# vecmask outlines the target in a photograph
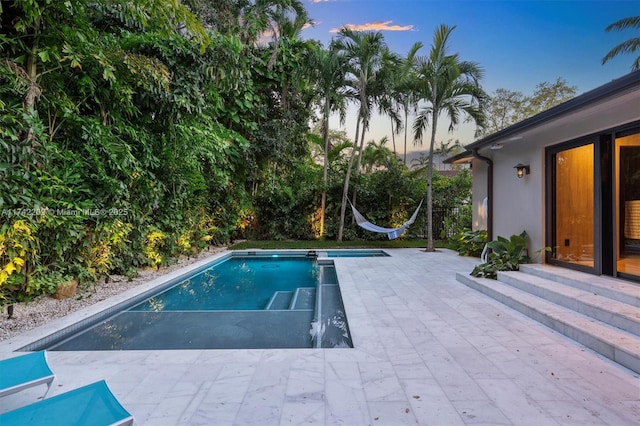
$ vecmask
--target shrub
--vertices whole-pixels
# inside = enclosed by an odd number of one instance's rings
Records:
[[[474,231],[466,229],[459,232],[457,236],[453,241],[455,250],[462,256],[480,257],[487,241],[487,230],[478,230]]]
[[[26,299],[26,292],[30,274],[37,264],[37,241],[34,236],[34,226],[23,220],[18,220],[11,224],[5,223],[0,229],[0,306],[7,304],[9,305]]]
[[[74,278],[70,275],[64,274],[60,271],[55,270],[53,271],[46,271],[39,267],[36,275],[36,272],[30,279],[26,291],[27,299],[41,295],[49,295],[55,293],[60,285],[68,282]]]
[[[79,282],[91,281],[95,281],[100,278],[105,277],[114,269],[117,255],[119,251],[125,250],[128,242],[128,236],[132,229],[132,225],[115,218],[115,220],[102,222],[98,224],[88,235],[88,240],[81,255],[81,265],[86,270],[86,274],[79,272],[80,277]]]
[[[159,268],[163,261],[163,257],[160,251],[165,242],[165,234],[158,230],[151,230],[147,235],[144,250],[144,254],[148,261],[151,266],[154,267]]]
[[[473,276],[497,279],[497,271],[515,271],[519,270],[519,265],[523,263],[528,263],[530,259],[526,252],[526,231],[518,235],[513,235],[508,239],[500,236],[495,240],[488,243],[488,247],[490,251],[487,262],[476,266],[471,274]]]

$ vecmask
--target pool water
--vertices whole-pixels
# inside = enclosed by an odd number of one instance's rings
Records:
[[[32,344],[24,350],[47,349],[57,351],[198,349],[285,348],[304,348],[353,347],[333,261],[306,255],[289,255],[257,254],[253,253],[235,253],[215,262],[209,267],[200,268],[189,276],[163,286],[153,294],[147,294],[113,315],[82,327],[74,327],[74,334],[48,339],[44,345]]]
[[[183,282],[176,286],[140,304],[132,309],[138,311],[213,310],[264,310],[276,292],[280,292],[285,295],[300,288],[313,288],[315,293],[319,270],[326,267],[317,265],[304,258],[260,257],[262,258],[232,258]]]
[[[342,249],[340,250],[328,250],[326,253],[328,258],[345,257],[389,257],[389,254],[382,250],[372,249]]]

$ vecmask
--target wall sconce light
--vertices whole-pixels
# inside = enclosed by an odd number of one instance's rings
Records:
[[[531,166],[520,163],[513,167],[516,168],[517,172],[517,177],[519,178],[523,178],[526,173],[526,175],[530,174],[530,167]]]

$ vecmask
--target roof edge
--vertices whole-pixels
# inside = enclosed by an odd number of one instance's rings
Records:
[[[640,70],[637,70],[609,82],[603,85],[577,96],[572,99],[512,125],[508,127],[469,144],[464,147],[469,150],[482,148],[504,138],[550,120],[572,112],[586,105],[627,90],[637,85],[640,91]]]
[[[470,150],[466,150],[462,152],[453,156],[447,158],[443,160],[443,163],[448,164],[463,164],[471,162],[473,158],[473,154]]]

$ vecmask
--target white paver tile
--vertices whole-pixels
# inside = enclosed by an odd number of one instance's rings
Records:
[[[468,274],[479,260],[461,257],[445,249],[433,254],[414,249],[395,249],[389,258],[335,258],[337,270],[354,345],[353,349],[306,349],[155,351],[49,352],[49,361],[57,377],[49,396],[104,378],[123,405],[134,415],[136,426],[179,425],[301,425],[305,424],[361,426],[417,424],[422,425],[584,425],[634,426],[640,423],[640,379],[633,373],[519,313],[457,282],[455,272]],[[15,340],[0,343],[0,356],[7,358],[28,338],[56,329],[53,323],[39,331],[34,330]],[[33,402],[42,392],[32,389],[3,398],[0,410]]]

